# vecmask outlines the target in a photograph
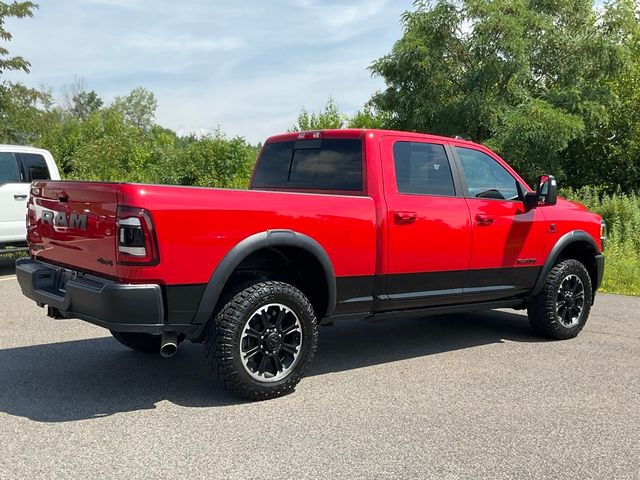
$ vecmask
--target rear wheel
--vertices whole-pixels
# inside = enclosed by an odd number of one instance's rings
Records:
[[[267,281],[250,285],[228,301],[208,326],[205,336],[206,357],[213,371],[225,387],[241,397],[252,400],[261,400],[281,396],[293,391],[311,362],[317,347],[317,327],[313,308],[307,298],[297,288],[282,282]]]
[[[111,331],[112,336],[122,344],[136,351],[149,354],[156,354],[160,352],[161,341],[162,337],[159,335],[154,335],[145,333],[133,332],[119,332]]]
[[[539,334],[555,339],[566,339],[576,337],[587,321],[591,306],[593,295],[590,277],[584,265],[577,260],[569,259],[559,263],[549,273],[542,291],[537,296],[533,298],[528,307],[528,314],[531,326]]]

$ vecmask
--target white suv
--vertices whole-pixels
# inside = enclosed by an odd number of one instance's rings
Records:
[[[26,243],[26,205],[31,181],[45,179],[60,179],[57,167],[51,154],[46,150],[20,146],[6,145],[0,145],[0,253],[6,253],[8,247],[24,247]]]

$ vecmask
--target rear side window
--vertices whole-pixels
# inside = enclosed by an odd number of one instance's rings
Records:
[[[393,150],[397,187],[399,193],[430,195],[455,196],[455,190],[450,165],[443,145],[418,142],[395,142]]]
[[[24,153],[19,155],[25,167],[29,173],[29,176],[32,181],[37,180],[46,180],[50,179],[50,173],[46,162],[43,156],[38,154]]]
[[[16,159],[13,153],[4,152],[0,152],[0,184],[13,183],[18,183],[22,181],[20,176],[20,172],[18,164]]]
[[[272,143],[265,145],[256,167],[252,187],[258,188],[305,189],[324,190],[349,191],[359,192],[363,189],[362,170],[362,152],[361,139],[315,139]]]

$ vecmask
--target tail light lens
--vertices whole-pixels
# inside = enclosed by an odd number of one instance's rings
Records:
[[[159,262],[159,253],[154,229],[152,219],[150,213],[143,209],[134,207],[124,206],[119,206],[117,210],[117,227],[118,263],[128,265],[157,265]]]

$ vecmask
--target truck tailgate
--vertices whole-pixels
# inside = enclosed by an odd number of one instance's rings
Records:
[[[66,181],[43,181],[33,183],[28,206],[28,239],[31,253],[36,259],[49,261],[83,270],[102,273],[112,277],[117,277],[116,252],[116,232],[117,196],[119,184],[115,183],[70,182]]]

